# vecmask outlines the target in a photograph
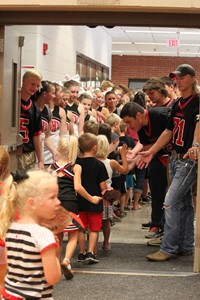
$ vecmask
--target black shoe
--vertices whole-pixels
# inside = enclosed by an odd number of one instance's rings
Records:
[[[84,262],[86,258],[86,254],[82,253],[79,253],[77,261],[80,262]]]
[[[96,254],[94,254],[94,261],[91,263],[98,263],[99,261],[98,255]]]
[[[143,223],[142,226],[142,227],[146,228],[147,227],[154,227],[153,223],[151,221],[147,223]]]
[[[150,200],[149,199],[142,196],[140,199],[140,203],[143,204],[147,204]]]
[[[85,256],[85,260],[84,263],[89,264],[91,264],[96,263],[95,255],[93,253],[89,252],[87,252]]]

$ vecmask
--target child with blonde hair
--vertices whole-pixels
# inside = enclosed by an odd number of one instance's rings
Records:
[[[58,197],[61,202],[61,204],[65,209],[78,215],[78,210],[77,193],[92,203],[95,204],[99,202],[100,197],[95,196],[91,196],[83,187],[81,183],[81,176],[82,170],[81,166],[75,163],[77,157],[78,151],[78,139],[74,135],[69,137],[63,137],[59,139],[57,150],[59,155],[59,158],[51,167],[52,170],[57,173],[59,190],[59,194]],[[66,279],[73,279],[73,273],[71,267],[70,261],[75,251],[77,245],[78,237],[78,228],[72,223],[68,225],[65,231],[68,232],[68,240],[65,252],[65,256],[61,264],[64,275]],[[59,242],[59,258],[61,259],[62,244],[63,236],[63,232],[58,234]]]
[[[61,268],[56,253],[57,243],[53,233],[47,228],[40,225],[43,219],[50,220],[56,216],[56,212],[60,205],[60,202],[57,197],[58,192],[57,177],[41,170],[30,171],[26,172],[17,173],[13,176],[9,175],[5,182],[5,186],[1,198],[1,207],[0,216],[1,220],[0,229],[0,238],[5,238],[7,253],[7,273],[5,279],[5,287],[2,291],[3,299],[39,299],[44,298],[53,300],[52,291],[52,285],[58,282],[61,276]],[[19,210],[20,218],[17,222],[13,220],[17,208]]]
[[[106,182],[109,189],[110,187],[111,189],[113,169],[114,170],[120,174],[127,174],[128,172],[128,164],[126,159],[127,147],[125,144],[120,148],[119,149],[119,150],[121,157],[122,164],[119,164],[116,160],[107,158],[109,147],[109,143],[107,137],[104,135],[98,135],[97,138],[98,142],[97,145],[97,149],[96,158],[102,161],[104,164],[106,168],[109,177]],[[107,251],[110,250],[109,238],[110,236],[110,221],[113,217],[113,212],[112,205],[109,205],[109,203],[104,201],[103,220],[102,224],[103,230],[104,240],[103,245],[103,249]]]

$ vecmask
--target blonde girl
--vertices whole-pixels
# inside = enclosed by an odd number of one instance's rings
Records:
[[[40,225],[44,219],[48,220],[53,219],[56,215],[56,211],[61,204],[57,197],[58,192],[57,177],[41,170],[35,170],[21,173],[16,173],[13,182],[13,177],[9,175],[5,183],[5,187],[3,192],[1,201],[2,205],[0,215],[1,219],[0,230],[0,236],[2,239],[5,235],[5,240],[7,251],[7,273],[5,279],[5,287],[2,291],[4,299],[16,299],[20,300],[27,299],[44,299],[53,300],[52,291],[52,285],[58,282],[61,276],[61,268],[56,253],[57,243],[53,234],[50,230]],[[17,222],[12,221],[17,208],[19,211],[20,217]]]
[[[122,164],[120,165],[116,160],[112,159],[108,159],[107,157],[109,150],[109,143],[107,137],[104,135],[98,135],[97,138],[98,142],[97,145],[97,149],[96,158],[102,161],[104,164],[107,170],[109,178],[106,182],[108,188],[111,188],[112,180],[112,176],[113,170],[117,171],[120,174],[127,174],[129,170],[128,169],[128,164],[126,159],[127,147],[125,144],[120,148],[119,149],[119,150],[121,157]],[[106,203],[104,203],[103,220],[103,234],[104,236],[103,249],[107,251],[110,250],[110,245],[109,241],[110,233],[110,219],[112,219],[113,213],[111,204],[110,206]]]

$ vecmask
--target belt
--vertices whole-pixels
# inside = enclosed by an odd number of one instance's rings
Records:
[[[174,159],[183,159],[183,156],[186,154],[182,153],[177,153],[174,149],[171,154],[171,157]]]

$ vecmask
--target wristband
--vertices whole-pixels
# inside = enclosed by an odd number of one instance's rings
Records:
[[[192,147],[199,147],[199,143],[197,142],[196,142],[192,144]]]

